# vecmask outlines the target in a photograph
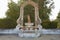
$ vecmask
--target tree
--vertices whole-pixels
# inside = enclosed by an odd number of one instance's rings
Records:
[[[59,11],[56,21],[57,19],[58,25],[57,23],[57,28],[60,28],[60,13]]]
[[[6,13],[7,18],[14,20],[17,20],[18,17],[20,12],[20,7],[17,5],[19,4],[17,4],[11,0],[10,4],[9,2],[8,4],[8,8],[9,8]]]
[[[7,18],[3,18],[5,19],[0,19],[0,29],[9,29],[12,28],[10,29],[15,28],[16,24],[15,21],[12,20]]]
[[[45,0],[31,0],[35,2],[39,5],[39,15],[42,21],[43,27],[44,26],[45,27],[49,25],[47,24],[50,22],[49,17],[49,15],[52,13],[50,13],[53,6],[53,1],[51,4],[51,1],[47,0],[49,1]],[[18,1],[18,4],[17,4],[11,0],[10,4],[9,2],[8,5],[9,8],[6,13],[7,18],[15,22],[12,23],[15,25],[16,25],[16,20],[18,19],[20,12],[20,4],[28,0],[22,0]],[[35,18],[33,17],[34,13],[33,15],[34,11],[34,7],[30,6],[32,5],[28,5],[23,9],[25,9],[24,14],[25,15],[29,13],[31,13],[30,16],[31,14],[31,19],[32,17]],[[50,2],[50,6],[48,7],[47,8],[47,4],[49,4]],[[33,18],[32,21],[33,22],[34,19]],[[46,24],[47,25],[45,26],[43,25],[45,25]],[[44,24],[43,23],[45,23],[45,24]],[[11,26],[11,25],[10,24],[10,26]]]
[[[20,11],[18,10],[20,9],[18,5],[14,2],[11,0],[10,4],[9,2],[8,4],[8,8],[9,8],[6,13],[6,16],[8,17],[1,19],[0,20],[0,28],[5,29],[15,28],[17,24],[16,25],[16,21],[19,16]]]
[[[51,3],[51,0],[50,1],[48,0],[49,1],[45,0],[31,0],[35,2],[39,5],[39,15],[42,20],[42,21],[49,20],[49,16],[51,13],[50,14],[52,7],[53,9],[53,6],[54,2]],[[49,4],[50,2],[50,6],[48,7],[47,8],[47,4]],[[28,0],[23,0],[24,2]],[[30,11],[26,9],[25,11]],[[29,8],[31,7],[27,7],[25,8]],[[32,10],[34,10],[33,7]],[[33,12],[34,11],[30,12],[33,13]]]
[[[15,28],[17,24],[16,21],[18,18],[20,14],[19,15],[20,11],[20,6],[17,5],[19,4],[17,4],[11,0],[10,4],[9,2],[8,4],[8,8],[9,8],[6,13],[7,18],[11,20],[12,20],[14,25],[12,26],[13,25],[9,25],[13,28]]]
[[[54,8],[53,4],[55,3],[51,0],[50,1],[48,0],[31,0],[38,4],[39,8],[39,15],[42,21],[42,27],[43,25],[45,29],[47,25],[48,27],[47,28],[50,26],[48,25],[50,21],[49,18],[50,13],[51,15],[51,9]],[[35,8],[31,7],[31,5],[27,5],[25,8],[25,14],[31,13],[32,15],[30,16],[33,16],[34,9]],[[20,0],[23,2],[28,1],[26,0]],[[48,5],[50,3],[49,7],[47,7],[47,3]],[[51,1],[52,1],[52,2],[51,3]],[[30,8],[30,9],[29,10],[29,8]]]
[[[9,2],[8,4],[8,8],[10,9],[7,10],[6,15],[7,17],[3,19],[0,19],[0,28],[5,29],[15,28],[17,24],[16,23],[17,17],[18,19],[19,14],[20,10],[19,12],[19,7],[16,3],[11,0],[10,4]]]

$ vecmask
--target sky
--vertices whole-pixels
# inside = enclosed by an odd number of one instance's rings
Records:
[[[10,1],[6,0],[0,0],[0,18],[5,18],[7,16],[5,14],[8,9],[8,2]],[[60,0],[53,0],[54,2],[55,8],[53,9],[52,10],[51,14],[53,15],[50,16],[50,20],[55,20],[58,14],[56,13],[58,13],[60,9],[60,5],[58,4],[60,4]],[[12,0],[17,3],[18,0]]]

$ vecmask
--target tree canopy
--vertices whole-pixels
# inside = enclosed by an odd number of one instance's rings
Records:
[[[39,15],[43,22],[44,21],[47,20],[45,21],[49,20],[49,15],[51,14],[51,10],[53,6],[53,1],[51,4],[51,1],[47,0],[31,0],[38,4],[39,8]],[[28,7],[27,5],[25,12],[27,11],[30,11],[28,10],[26,9],[31,7]],[[24,2],[28,0],[20,0]],[[47,7],[47,3],[48,5],[50,3],[49,7]],[[28,13],[34,13],[32,12],[34,11],[30,12]],[[34,8],[31,9],[34,10]],[[26,14],[27,13],[25,13],[25,14]]]
[[[42,21],[42,25],[45,29],[47,27],[48,29],[50,25],[49,22],[50,24],[49,15],[51,14],[51,10],[53,7],[54,2],[52,0],[48,1],[50,0],[31,0],[38,4],[39,8],[39,15]],[[16,22],[16,21],[18,18],[20,14],[20,4],[28,0],[19,0],[17,4],[11,0],[10,4],[9,2],[8,4],[8,8],[9,8],[6,13],[7,18],[5,18],[9,20],[8,21],[11,20],[12,20],[13,24],[13,26],[11,25],[9,26],[13,28],[14,27],[17,25]],[[30,6],[32,5],[28,5],[24,8],[25,12],[24,10],[24,15],[29,14],[27,13],[31,13],[30,16],[31,14],[32,22],[35,20],[33,19],[34,17],[33,18],[34,14],[34,7]],[[47,4],[51,4],[48,6],[47,8]],[[10,22],[12,21],[8,22],[11,24]],[[26,16],[25,15],[25,17],[26,17]],[[25,21],[26,21],[26,20],[25,19]],[[8,26],[7,25],[7,27],[8,27]],[[7,22],[7,21],[6,21],[6,22]]]
[[[57,23],[57,28],[60,28],[60,13],[59,11],[56,21],[57,19],[58,25]]]

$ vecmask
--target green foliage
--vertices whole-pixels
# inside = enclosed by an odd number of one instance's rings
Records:
[[[5,19],[0,19],[0,29],[6,29],[15,28],[16,24],[16,22],[10,19],[4,18]]]
[[[57,28],[59,28],[60,30],[60,13],[59,11],[56,21],[57,19],[58,25],[57,23]]]
[[[9,8],[6,13],[7,18],[14,19],[12,20],[17,20],[18,17],[20,12],[20,9],[18,5],[12,1],[11,3],[8,3],[8,6]]]
[[[48,9],[47,4],[51,3],[50,2],[49,0],[48,1],[46,0],[32,0],[37,3],[38,3],[39,7],[39,15],[42,20],[42,21],[47,20],[49,20],[49,15],[52,13],[50,13],[52,8],[50,7],[53,5],[51,2],[52,5],[50,5]]]
[[[50,4],[49,9],[47,6],[48,3],[49,5],[50,1],[44,0],[31,0],[33,1],[39,5],[39,15],[42,21],[43,26],[44,28],[48,28],[50,24],[49,16],[51,13],[50,13],[52,8],[53,2]],[[29,14],[28,13],[33,15],[30,16],[33,16],[34,8],[32,7],[28,7],[31,5],[27,5],[25,9],[25,14]],[[23,0],[24,2],[28,0]],[[32,19],[34,19],[33,17]],[[47,22],[48,20],[49,22]],[[27,20],[27,19],[26,18],[26,20]],[[45,22],[46,22],[46,23],[45,24]]]
[[[54,3],[53,2],[51,3],[51,1],[48,0],[31,0],[33,1],[39,5],[39,15],[43,22],[44,20],[49,20],[49,16],[51,14],[50,12],[51,12],[51,10]],[[49,4],[50,3],[50,5],[48,9],[47,4]],[[28,0],[23,0],[24,2]],[[32,8],[32,10],[34,9]],[[31,13],[33,13],[32,11]],[[21,0],[22,1],[22,0]],[[28,7],[27,7],[28,8]],[[29,7],[30,8],[30,7]],[[27,10],[27,9],[26,9]]]
[[[24,16],[25,22],[29,21],[27,19],[27,15],[30,15],[31,21],[32,22],[34,22],[35,17],[34,19],[35,15],[34,11],[35,11],[33,6],[29,5],[27,5],[24,9]]]
[[[49,27],[53,29],[56,28],[57,28],[57,22],[52,21],[49,26]]]
[[[35,21],[35,15],[34,11],[35,11],[33,6],[29,5],[28,5],[24,7],[24,23],[28,22],[27,16],[30,15],[31,22],[34,23]]]
[[[15,2],[12,1],[10,3],[8,3],[8,7],[9,9],[7,10],[6,14],[7,18],[4,19],[0,19],[0,28],[13,28],[16,27],[16,21],[20,14],[20,5],[23,2],[27,1],[27,0],[21,0],[18,2],[18,4],[16,4]],[[50,28],[50,20],[49,20],[49,16],[51,14],[50,12],[51,12],[51,10],[52,8],[51,7],[53,5],[53,3],[49,6],[49,8],[46,5],[50,3],[50,1],[47,1],[47,0],[31,0],[35,2],[39,5],[39,15],[42,20],[42,25],[44,28]],[[25,20],[24,21],[26,21],[27,19],[26,19],[26,15],[28,15],[28,13],[30,14],[32,20],[31,20],[31,22],[34,22],[34,16],[36,16],[34,15],[34,7],[31,6],[31,5],[28,5],[24,8],[24,14],[25,16],[24,16],[25,17]],[[19,2],[20,2],[20,3]],[[51,24],[52,25],[52,24]],[[53,26],[52,27],[53,27]]]
[[[17,24],[16,23],[17,18],[19,17],[20,10],[19,6],[14,2],[12,0],[10,4],[9,2],[8,5],[9,8],[6,13],[7,18],[1,19],[0,20],[0,28],[9,28],[7,29],[11,28],[15,28]]]
[[[52,29],[57,28],[57,22],[51,21],[53,22],[47,21],[42,23],[43,28],[48,29]]]
[[[60,29],[60,23],[58,23],[57,26],[58,29]]]

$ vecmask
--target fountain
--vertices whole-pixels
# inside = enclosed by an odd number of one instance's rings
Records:
[[[21,37],[39,37],[41,34],[42,27],[41,24],[41,18],[40,20],[39,15],[38,4],[30,0],[26,1],[22,4],[20,6],[20,15],[18,19],[17,18],[17,23],[16,30],[20,30],[19,31],[18,35]],[[30,15],[28,13],[27,17],[28,21],[29,22],[25,23],[23,21],[24,7],[27,5],[32,5],[35,9],[35,27],[34,25],[33,27],[34,23],[31,23]],[[23,22],[25,25],[26,26],[23,26]]]

